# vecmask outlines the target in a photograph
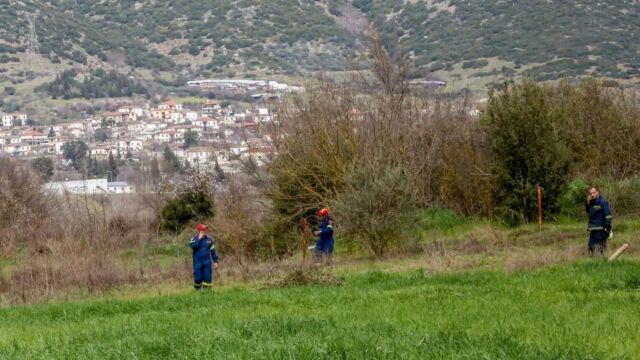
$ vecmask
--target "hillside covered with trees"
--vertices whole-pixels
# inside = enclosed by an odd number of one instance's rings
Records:
[[[364,47],[363,36],[369,26],[381,33],[385,44],[392,54],[406,54],[414,69],[413,77],[423,76],[429,72],[462,70],[455,75],[459,78],[480,77],[507,77],[517,74],[528,75],[542,80],[589,74],[624,79],[640,75],[639,46],[636,40],[640,34],[640,2],[627,0],[602,2],[591,0],[553,2],[539,0],[524,2],[488,0],[473,1],[453,0],[406,1],[400,0],[305,0],[294,2],[284,0],[254,1],[239,0],[173,1],[102,1],[74,0],[26,1],[2,0],[0,4],[0,22],[5,25],[0,33],[0,62],[8,64],[22,61],[30,43],[27,13],[32,16],[40,54],[51,62],[117,68],[121,71],[143,69],[188,74],[192,76],[233,76],[237,74],[282,74],[299,75],[311,72],[345,70],[360,62]]]

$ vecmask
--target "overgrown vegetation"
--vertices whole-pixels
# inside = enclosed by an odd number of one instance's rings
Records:
[[[106,72],[100,68],[89,73],[81,75],[77,70],[73,69],[67,70],[56,76],[56,78],[53,82],[44,84],[36,88],[36,92],[46,92],[55,99],[58,98],[66,99],[79,98],[91,99],[100,98],[107,98],[130,97],[136,94],[148,95],[147,89],[138,82],[131,79],[126,75],[114,71]]]
[[[537,217],[537,186],[542,187],[544,216],[549,219],[559,214],[561,204],[567,209],[583,201],[584,196],[566,195],[571,189],[566,185],[574,178],[586,178],[593,182],[600,178],[615,179],[638,175],[640,145],[639,104],[622,89],[607,87],[595,80],[586,80],[576,86],[565,82],[544,85],[528,80],[518,83],[505,83],[500,89],[491,92],[478,120],[465,99],[442,100],[429,98],[411,91],[407,83],[408,68],[400,61],[391,59],[374,37],[371,63],[376,76],[375,80],[356,75],[348,84],[323,83],[284,103],[279,111],[281,122],[273,137],[286,134],[277,144],[278,157],[269,165],[270,186],[267,192],[277,216],[272,221],[274,230],[280,233],[278,251],[284,253],[297,243],[296,229],[303,218],[313,218],[316,209],[329,205],[342,220],[344,239],[355,240],[377,257],[383,256],[389,248],[404,248],[416,240],[410,230],[412,209],[432,207],[450,209],[462,215],[478,217],[496,216],[511,224],[527,223]]]
[[[15,54],[26,52],[29,25],[24,13],[37,14],[36,25],[41,54],[55,63],[67,62],[86,65],[98,60],[113,66],[178,72],[195,59],[194,73],[224,75],[262,71],[288,74],[349,69],[351,61],[363,53],[362,38],[349,27],[339,25],[355,21],[353,17],[366,19],[371,27],[381,33],[385,44],[394,55],[404,51],[410,54],[415,68],[411,76],[423,76],[430,70],[450,69],[459,62],[464,69],[484,68],[473,76],[511,76],[517,71],[540,80],[579,76],[592,73],[613,78],[632,78],[640,74],[640,64],[637,59],[638,46],[639,8],[636,2],[599,2],[594,0],[561,3],[535,2],[520,3],[515,6],[498,0],[465,1],[461,0],[403,1],[392,0],[268,1],[177,1],[99,2],[84,0],[41,1],[28,0],[17,3],[0,2],[0,23],[5,24],[6,31],[1,34],[0,63],[21,61]],[[502,62],[498,65],[492,65],[495,58]]]

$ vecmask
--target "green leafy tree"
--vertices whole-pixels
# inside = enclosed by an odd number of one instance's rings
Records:
[[[45,180],[50,180],[54,173],[54,163],[51,157],[40,157],[33,160],[31,164],[33,169],[35,170],[43,176]]]
[[[95,130],[94,136],[95,140],[100,142],[104,142],[112,137],[112,134],[110,129],[106,128],[100,128]]]
[[[119,175],[119,171],[116,160],[115,160],[113,155],[112,152],[109,152],[108,161],[108,166],[110,174],[111,179],[109,180],[114,181],[115,181]]]
[[[193,146],[197,146],[198,144],[198,140],[199,136],[197,132],[193,131],[186,131],[184,134],[184,139],[183,148],[186,149]]]
[[[157,158],[155,157],[151,160],[151,164],[150,166],[151,170],[151,174],[152,180],[154,185],[156,185],[160,182],[161,176],[160,170]]]
[[[217,159],[216,157],[214,168],[214,171],[216,175],[216,181],[218,182],[222,182],[224,181],[226,176]]]
[[[179,159],[171,149],[166,145],[163,151],[163,165],[164,171],[168,173],[172,173],[179,172],[182,167]]]
[[[498,93],[490,92],[487,109],[482,114],[481,119],[490,147],[496,159],[495,178],[495,197],[504,215],[515,221],[530,221],[536,217],[537,202],[536,185],[541,186],[544,194],[543,206],[546,211],[553,212],[557,210],[558,198],[568,180],[570,153],[561,141],[560,137],[554,127],[557,117],[546,102],[544,87],[528,80],[520,84],[505,84],[503,90]]]
[[[199,191],[189,191],[179,195],[174,199],[169,201],[162,210],[162,214],[164,221],[163,226],[166,230],[178,233],[190,222],[194,220],[199,220],[209,218],[214,215],[213,204],[213,200],[205,192]]]
[[[72,166],[78,171],[82,170],[84,160],[87,158],[89,149],[87,145],[83,141],[79,140],[65,143],[62,147],[63,156],[66,160],[71,161]]]

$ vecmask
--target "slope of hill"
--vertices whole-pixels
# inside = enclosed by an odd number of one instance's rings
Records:
[[[364,51],[364,29],[371,25],[381,33],[387,47],[394,53],[406,52],[415,67],[414,76],[422,76],[429,72],[438,72],[452,79],[497,78],[521,74],[543,79],[592,74],[614,78],[629,79],[640,75],[640,45],[635,39],[640,38],[640,2],[633,0],[598,1],[594,0],[551,1],[447,0],[230,0],[177,1],[155,0],[46,0],[0,0],[0,68],[26,62],[25,52],[35,48],[43,58],[40,71],[53,64],[113,68],[120,71],[165,72],[190,76],[217,76],[286,74],[297,75],[318,71],[348,70]],[[29,34],[30,28],[27,13],[32,15],[37,42]]]
[[[487,67],[491,58],[496,59],[501,66],[493,66],[491,70],[508,75],[516,71],[543,79],[555,79],[562,76],[571,76],[593,73],[610,77],[627,78],[640,75],[640,44],[637,40],[640,36],[640,2],[632,0],[603,1],[591,0],[547,1],[445,0],[413,1],[391,0],[353,0],[354,6],[364,12],[377,29],[384,34],[386,44],[393,50],[403,49],[409,52],[419,67],[435,70],[452,67],[457,63],[463,62],[461,67],[470,69]]]
[[[160,70],[175,70],[182,65],[204,65],[197,70],[206,71],[226,70],[239,66],[248,71],[260,68],[281,72],[305,70],[332,70],[345,68],[345,57],[356,44],[356,38],[335,24],[325,11],[313,1],[290,2],[285,0],[241,1],[154,1],[115,1],[67,0],[43,2],[28,0],[21,2],[0,0],[0,20],[9,25],[0,35],[2,43],[1,51],[5,53],[25,51],[29,45],[27,14],[36,14],[35,31],[38,37],[40,54],[54,61],[69,60],[80,64],[108,62],[113,65]]]

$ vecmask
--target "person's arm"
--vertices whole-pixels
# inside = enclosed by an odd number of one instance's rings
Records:
[[[324,226],[321,226],[320,231],[321,234],[327,236],[328,236],[332,235],[333,231],[333,225],[330,223]]]
[[[612,227],[612,214],[608,203],[606,200],[602,200],[602,202],[601,202],[604,218],[604,230],[608,232],[611,231]]]
[[[210,255],[214,265],[214,268],[217,268],[219,260],[219,258],[216,251],[214,242],[213,241],[209,249]]]
[[[194,250],[196,250],[200,245],[200,239],[197,239],[197,237],[192,237],[190,243],[190,247]]]

